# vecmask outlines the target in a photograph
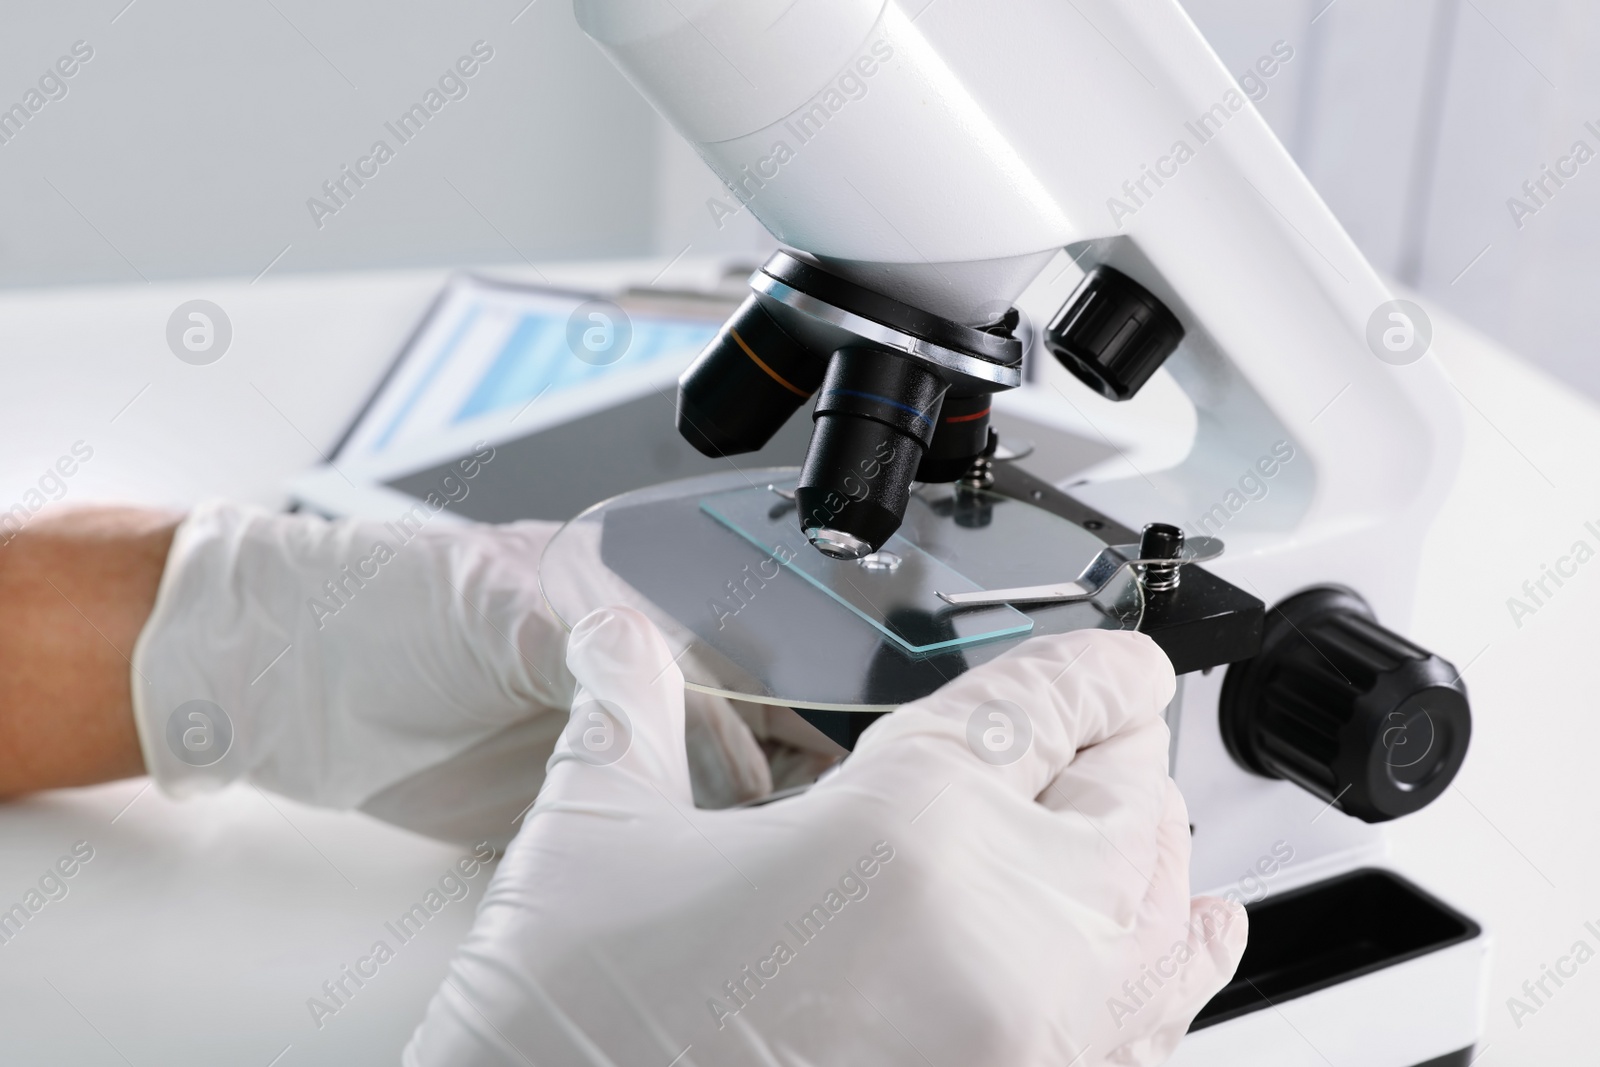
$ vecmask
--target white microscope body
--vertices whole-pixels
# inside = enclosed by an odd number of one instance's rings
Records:
[[[1182,322],[1185,339],[1165,367],[1193,402],[1197,423],[1192,449],[1178,465],[1074,487],[1073,495],[1130,527],[1222,514],[1227,552],[1210,569],[1270,606],[1309,586],[1336,583],[1359,592],[1385,626],[1404,632],[1410,621],[1422,540],[1455,474],[1461,437],[1452,389],[1431,354],[1406,362],[1379,357],[1367,338],[1393,298],[1175,0],[805,0],[576,0],[579,22],[777,239],[855,283],[971,327],[994,322],[1063,249],[1084,269],[1108,264],[1145,286]],[[1194,1033],[1179,1050],[1176,1063],[1411,1065],[1455,1062],[1480,1036],[1488,942],[1483,936]],[[1286,782],[1245,773],[1225,750],[1216,724],[1222,669],[1184,678],[1175,770],[1193,819],[1196,891],[1264,885],[1274,892],[1382,861],[1382,832]],[[1278,450],[1270,495],[1241,509],[1216,510],[1241,479]],[[1261,861],[1287,851],[1294,857],[1265,880]]]

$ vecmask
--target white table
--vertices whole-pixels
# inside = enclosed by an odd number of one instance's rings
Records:
[[[244,787],[180,806],[138,780],[0,805],[0,908],[21,897],[76,841],[89,841],[95,855],[0,953],[0,1063],[342,1065],[393,1062],[470,918],[486,874],[318,1029],[306,1002],[385,932],[383,926],[424,893],[462,852],[362,818],[307,809]],[[1455,788],[1428,810],[1393,826],[1394,864],[1490,926],[1497,942],[1483,1065],[1586,1062],[1593,1054],[1594,1012],[1600,1005],[1600,962],[1589,963],[1518,1029],[1504,1001],[1581,937],[1600,949],[1583,922],[1600,919],[1600,787],[1591,768],[1600,740],[1588,670],[1600,647],[1600,560],[1590,561],[1518,628],[1505,602],[1580,538],[1600,548],[1584,521],[1600,521],[1600,411],[1440,316],[1438,347],[1466,402],[1466,467],[1431,543],[1415,637],[1466,669],[1476,719],[1472,752]],[[22,498],[48,465],[82,439],[95,453],[67,483],[66,501],[118,499],[183,507],[211,494],[281,504],[283,483],[329,448],[446,275],[429,271],[0,294],[0,345],[6,371],[0,422],[0,509]],[[180,363],[167,348],[164,329],[171,310],[192,297],[213,300],[230,315],[235,339],[223,360],[203,368]],[[604,284],[627,272],[648,280],[659,263],[548,267],[542,273],[566,285]],[[680,263],[666,280],[708,280],[710,264]]]

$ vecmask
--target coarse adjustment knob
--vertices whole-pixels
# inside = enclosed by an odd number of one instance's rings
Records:
[[[1185,332],[1173,313],[1143,286],[1113,268],[1102,265],[1091,269],[1048,327],[1044,340],[1059,362],[1084,383],[1108,399],[1119,401],[1131,399],[1178,346]]]
[[[1329,586],[1298,593],[1268,613],[1260,654],[1228,668],[1219,706],[1221,733],[1232,756],[1246,769],[1263,776],[1290,780],[1348,813],[1367,822],[1381,822],[1418,811],[1443,793],[1464,761],[1470,739],[1471,719],[1465,687],[1453,665],[1380,626],[1364,601],[1351,590]]]

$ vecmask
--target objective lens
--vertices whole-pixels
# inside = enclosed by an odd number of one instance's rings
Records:
[[[813,414],[814,430],[795,494],[801,529],[818,550],[835,558],[856,559],[877,551],[900,526],[909,498],[910,486],[935,431],[947,384],[924,365],[874,348],[845,348],[832,355]]]
[[[916,480],[927,483],[952,482],[962,477],[985,450],[988,443],[992,394],[978,394],[970,396],[946,395],[933,436],[916,474]]]
[[[703,455],[719,457],[755,451],[764,446],[788,418],[815,392],[822,379],[826,364],[790,338],[751,295],[680,378],[677,408],[677,427],[681,435]]]

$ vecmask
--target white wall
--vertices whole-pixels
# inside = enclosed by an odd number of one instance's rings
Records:
[[[1483,3],[1463,6],[1450,81],[1450,103],[1441,132],[1438,177],[1426,221],[1429,253],[1420,276],[1422,286],[1460,314],[1592,396],[1600,396],[1600,362],[1594,358],[1594,310],[1600,295],[1600,158],[1587,164],[1519,228],[1507,205],[1524,181],[1536,178],[1542,165],[1555,165],[1579,138],[1600,154],[1600,135],[1584,127],[1591,120],[1600,131],[1600,70],[1600,10],[1591,2]],[[1457,281],[1461,270],[1486,247],[1484,257]]]
[[[1592,310],[1600,295],[1600,134],[1583,128],[1589,119],[1600,129],[1600,5],[1582,0],[1185,0],[1185,5],[1232,69],[1240,70],[1263,45],[1280,36],[1296,46],[1297,106],[1263,110],[1342,222],[1380,270],[1429,294],[1450,310],[1570,384],[1600,399],[1600,361],[1594,358]],[[1519,228],[1506,204],[1544,163],[1554,165],[1580,137],[1598,155]]]
[[[652,112],[578,30],[568,0],[469,0],[340,0],[135,0],[53,0],[0,8],[0,109],[17,102],[78,39],[93,47],[93,56],[67,83],[67,96],[47,103],[0,152],[0,286],[254,274],[288,248],[273,270],[294,271],[640,253],[651,247],[657,122]],[[412,142],[403,146],[383,129],[480,38],[495,50],[459,99],[447,103]],[[305,203],[344,164],[354,164],[382,136],[397,153],[340,213],[315,226]]]

